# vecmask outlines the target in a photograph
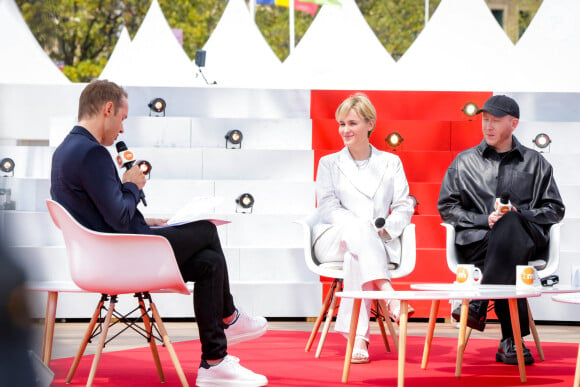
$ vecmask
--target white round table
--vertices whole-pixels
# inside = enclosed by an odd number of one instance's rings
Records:
[[[401,307],[398,360],[398,387],[404,387],[404,374],[406,351],[406,342],[408,319],[408,300],[432,300],[428,332],[426,338],[423,359],[425,365],[428,358],[440,300],[460,299],[462,300],[456,369],[456,376],[460,377],[464,350],[466,343],[466,334],[469,300],[476,299],[508,299],[517,355],[520,378],[522,382],[526,382],[526,376],[517,305],[517,298],[539,297],[541,293],[535,290],[525,290],[515,289],[515,286],[503,288],[483,288],[479,287],[444,290],[398,291],[357,291],[339,292],[335,295],[344,298],[352,298],[354,302],[345,357],[342,379],[343,384],[347,382],[350,368],[351,358],[353,350],[362,299],[381,300],[395,299],[401,301]]]

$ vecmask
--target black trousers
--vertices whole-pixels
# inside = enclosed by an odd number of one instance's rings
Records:
[[[529,260],[532,260],[536,253],[547,245],[547,238],[528,222],[519,212],[508,212],[497,222],[483,240],[466,245],[456,245],[458,250],[460,263],[474,264],[482,270],[483,275],[482,284],[515,284],[516,278],[516,265],[527,265]],[[508,300],[495,300],[495,311],[501,325],[502,338],[513,337]],[[518,311],[522,336],[530,334],[527,304],[526,299],[518,299]]]
[[[230,292],[228,272],[225,258],[215,224],[208,221],[198,221],[178,226],[153,229],[153,232],[166,238],[172,247],[181,273],[185,281],[195,281],[195,289],[193,293],[193,305],[200,336],[203,360],[215,360],[225,357],[227,353],[227,342],[224,330],[223,318],[232,315],[235,311],[235,306]]]

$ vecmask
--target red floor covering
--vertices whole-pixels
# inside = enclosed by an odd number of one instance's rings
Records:
[[[578,345],[562,343],[543,343],[546,361],[539,361],[534,345],[528,341],[528,346],[536,359],[536,364],[526,367],[527,383],[521,384],[517,367],[494,362],[498,339],[470,339],[465,355],[461,378],[454,377],[457,339],[445,338],[434,338],[428,370],[422,370],[420,366],[424,341],[423,337],[409,337],[407,345],[407,362],[405,370],[405,386],[444,386],[495,387],[524,385],[529,386],[572,386]],[[341,379],[346,340],[335,333],[330,333],[320,359],[314,359],[314,347],[310,353],[303,351],[308,336],[308,332],[270,331],[266,335],[256,340],[239,344],[230,348],[229,353],[239,357],[243,365],[268,377],[270,386],[342,386]],[[166,377],[166,384],[160,384],[148,347],[103,354],[93,386],[179,386],[179,380],[165,349],[159,349]],[[387,353],[379,336],[372,336],[370,348],[371,364],[352,365],[348,385],[359,386],[397,386],[397,357],[395,353]],[[200,353],[199,340],[173,344],[190,385],[194,387]],[[51,367],[55,373],[53,386],[64,386],[65,378],[73,358],[52,360]],[[85,385],[93,356],[84,356],[71,386]]]

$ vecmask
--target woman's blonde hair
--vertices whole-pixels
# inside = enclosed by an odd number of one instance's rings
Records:
[[[346,116],[351,109],[354,109],[361,118],[368,122],[371,121],[373,122],[372,128],[368,134],[369,138],[375,127],[376,121],[376,111],[373,105],[370,101],[368,97],[363,93],[355,93],[343,101],[338,107],[335,113],[335,117],[337,121],[339,121]]]

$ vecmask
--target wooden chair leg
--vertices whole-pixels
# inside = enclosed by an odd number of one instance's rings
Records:
[[[334,296],[334,292],[333,290],[332,300],[328,309],[327,316],[321,335],[317,348],[316,355],[315,353],[315,358],[319,358],[325,342],[326,337],[330,327],[334,314],[337,302],[337,297]],[[337,290],[342,291],[342,282],[337,282]]]
[[[377,322],[379,326],[382,338],[387,352],[391,352],[390,346],[388,340],[386,330],[384,324],[384,320],[385,320],[390,317],[386,316],[383,316],[386,314],[383,308],[382,310],[380,305],[379,300],[373,300],[373,302],[376,312],[377,310],[376,316]]]
[[[66,379],[66,383],[69,384],[72,380],[77,369],[81,359],[83,355],[89,340],[90,340],[92,333],[100,315],[100,311],[104,303],[107,299],[107,297],[103,295],[98,303],[96,308],[93,314],[79,348],[70,369]]]
[[[424,348],[421,367],[423,369],[427,368],[430,352],[435,327],[437,318],[438,311],[440,304],[440,300],[433,300],[431,306],[428,326],[428,330],[426,335]]]
[[[142,312],[143,323],[146,331],[147,331],[149,336],[148,338],[149,344],[155,364],[160,381],[164,384],[165,379],[159,355],[157,348],[155,337],[153,337],[152,325],[141,294],[138,294],[138,298],[139,306]]]
[[[168,350],[169,354],[177,373],[183,387],[188,387],[189,385],[177,356],[163,323],[155,304],[149,299],[150,306],[154,320],[157,324],[158,327],[165,346]]]
[[[110,299],[109,306],[104,323],[102,325],[102,330],[98,345],[91,367],[89,375],[86,386],[88,387],[92,386],[96,373],[97,368],[99,363],[106,340],[108,331],[116,303],[116,296],[112,295]]]
[[[336,284],[338,280],[335,279],[332,284],[326,296],[318,317],[313,328],[310,336],[305,348],[305,352],[309,352],[311,348],[325,314],[327,313],[330,304],[333,297],[334,292],[336,288]]]
[[[45,318],[45,322],[43,340],[42,356],[42,360],[48,368],[50,366],[53,340],[54,334],[55,320],[58,297],[58,292],[49,291],[48,294]]]
[[[388,311],[387,306],[384,300],[379,300],[379,303],[381,307],[385,312],[385,321],[388,329],[393,341],[396,352],[397,351],[399,350],[399,341],[397,332],[392,321],[388,315]]]
[[[529,326],[533,337],[538,354],[541,360],[544,361],[545,359],[538,332],[537,331],[534,319],[533,318],[531,310],[529,303],[530,302],[526,299],[528,311]]]

